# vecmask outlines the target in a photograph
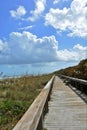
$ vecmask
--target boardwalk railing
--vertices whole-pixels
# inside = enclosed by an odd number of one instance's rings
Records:
[[[13,130],[43,130],[43,114],[44,110],[47,111],[48,109],[48,103],[50,96],[53,84],[54,78],[55,77],[54,75],[44,88],[38,96],[34,101],[30,107],[27,111],[19,121],[15,127],[14,126]]]
[[[67,80],[68,82],[69,83],[79,90],[82,92],[80,93],[85,93],[87,96],[87,81],[85,80],[80,79],[67,76],[63,75],[58,75],[58,76]]]

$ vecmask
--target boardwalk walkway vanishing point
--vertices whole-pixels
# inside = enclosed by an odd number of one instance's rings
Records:
[[[46,128],[48,130],[87,130],[87,104],[74,92],[67,86],[65,85],[61,79],[56,76],[55,79],[53,86],[51,97],[51,100],[49,102],[49,111],[45,117],[44,122],[44,128]]]

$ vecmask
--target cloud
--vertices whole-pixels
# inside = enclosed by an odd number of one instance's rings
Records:
[[[53,4],[55,4],[59,3],[60,0],[53,0]]]
[[[19,28],[17,29],[20,30],[28,30],[32,28],[34,26],[30,25],[32,26],[27,26]]]
[[[69,49],[59,50],[58,53],[58,59],[62,61],[79,61],[83,59],[87,58],[87,46],[84,47],[79,44],[76,44],[72,49],[68,50]]]
[[[80,51],[85,51],[86,52],[87,51],[87,47],[84,47],[79,44],[76,45],[72,48],[75,49],[76,51],[76,49]]]
[[[87,37],[87,5],[86,7],[87,3],[87,0],[82,0],[84,1],[80,0],[79,1],[77,0],[73,0],[70,6],[70,8],[63,7],[65,8],[61,9],[58,9],[60,8],[54,9],[52,7],[46,15],[45,18],[45,25],[50,25],[56,29],[56,30],[63,31],[68,31],[68,36],[77,36],[85,38]]]
[[[0,41],[0,53],[3,53],[8,50],[8,46],[6,42],[3,42],[1,39]]]
[[[63,61],[78,61],[82,59],[87,58],[87,47],[84,47],[79,44],[75,45],[73,48],[69,49],[59,50],[58,47],[58,42],[55,37],[56,36],[45,36],[41,38],[39,38],[35,35],[29,32],[25,31],[21,33],[17,32],[12,32],[9,36],[9,40],[6,42],[0,40],[0,64],[26,64],[31,63],[29,64],[36,63],[44,63],[48,62]]]
[[[70,0],[61,0],[64,2],[68,2]]]
[[[58,42],[56,40],[54,36],[50,36],[48,37],[46,36],[41,38],[37,38],[37,36],[32,34],[33,33],[27,32],[21,32],[23,33],[16,32],[12,32],[9,37],[9,39],[8,43],[9,49],[10,51],[8,57],[9,55],[8,61],[2,60],[0,58],[0,63],[18,64],[28,63],[45,62],[49,62],[55,60],[57,60],[56,54],[57,52],[57,46]],[[2,53],[0,54],[1,56],[2,54]],[[7,50],[6,52],[8,52]]]
[[[11,16],[16,19],[20,19],[24,21],[30,21],[34,22],[36,20],[41,16],[45,9],[46,4],[46,0],[36,0],[35,3],[35,9],[30,11],[31,16],[30,16],[26,18],[21,18],[25,15],[26,15],[27,12],[25,8],[23,7],[25,6],[20,6],[15,10],[11,10],[10,13]]]
[[[0,39],[0,62],[3,63],[3,59],[6,63],[8,61],[9,55],[9,50],[10,50],[8,46],[8,43],[3,41]]]
[[[23,6],[19,6],[16,10],[12,10],[10,11],[10,15],[14,18],[19,19],[26,14],[26,10]]]
[[[47,0],[36,0],[35,6],[36,6],[34,11],[33,9],[30,13],[33,15],[27,19],[29,20],[32,21],[34,21],[40,17],[38,16],[42,16],[41,15],[45,9],[46,1]]]

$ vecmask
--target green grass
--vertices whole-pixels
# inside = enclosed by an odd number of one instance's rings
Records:
[[[53,75],[44,75],[40,76],[26,76],[19,78],[5,79],[0,81],[0,130],[11,130],[15,125],[18,121],[23,115],[32,103],[36,97],[40,92],[44,86],[52,76]]]

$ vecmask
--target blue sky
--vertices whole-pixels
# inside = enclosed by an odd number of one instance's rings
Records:
[[[2,71],[6,74],[9,75],[13,74],[14,75],[22,74],[26,73],[26,71],[31,74],[36,73],[34,74],[41,73],[46,73],[54,71],[63,68],[77,64],[81,60],[87,58],[87,0],[33,0],[11,0],[5,1],[7,0],[1,0],[0,9],[0,71]]]

